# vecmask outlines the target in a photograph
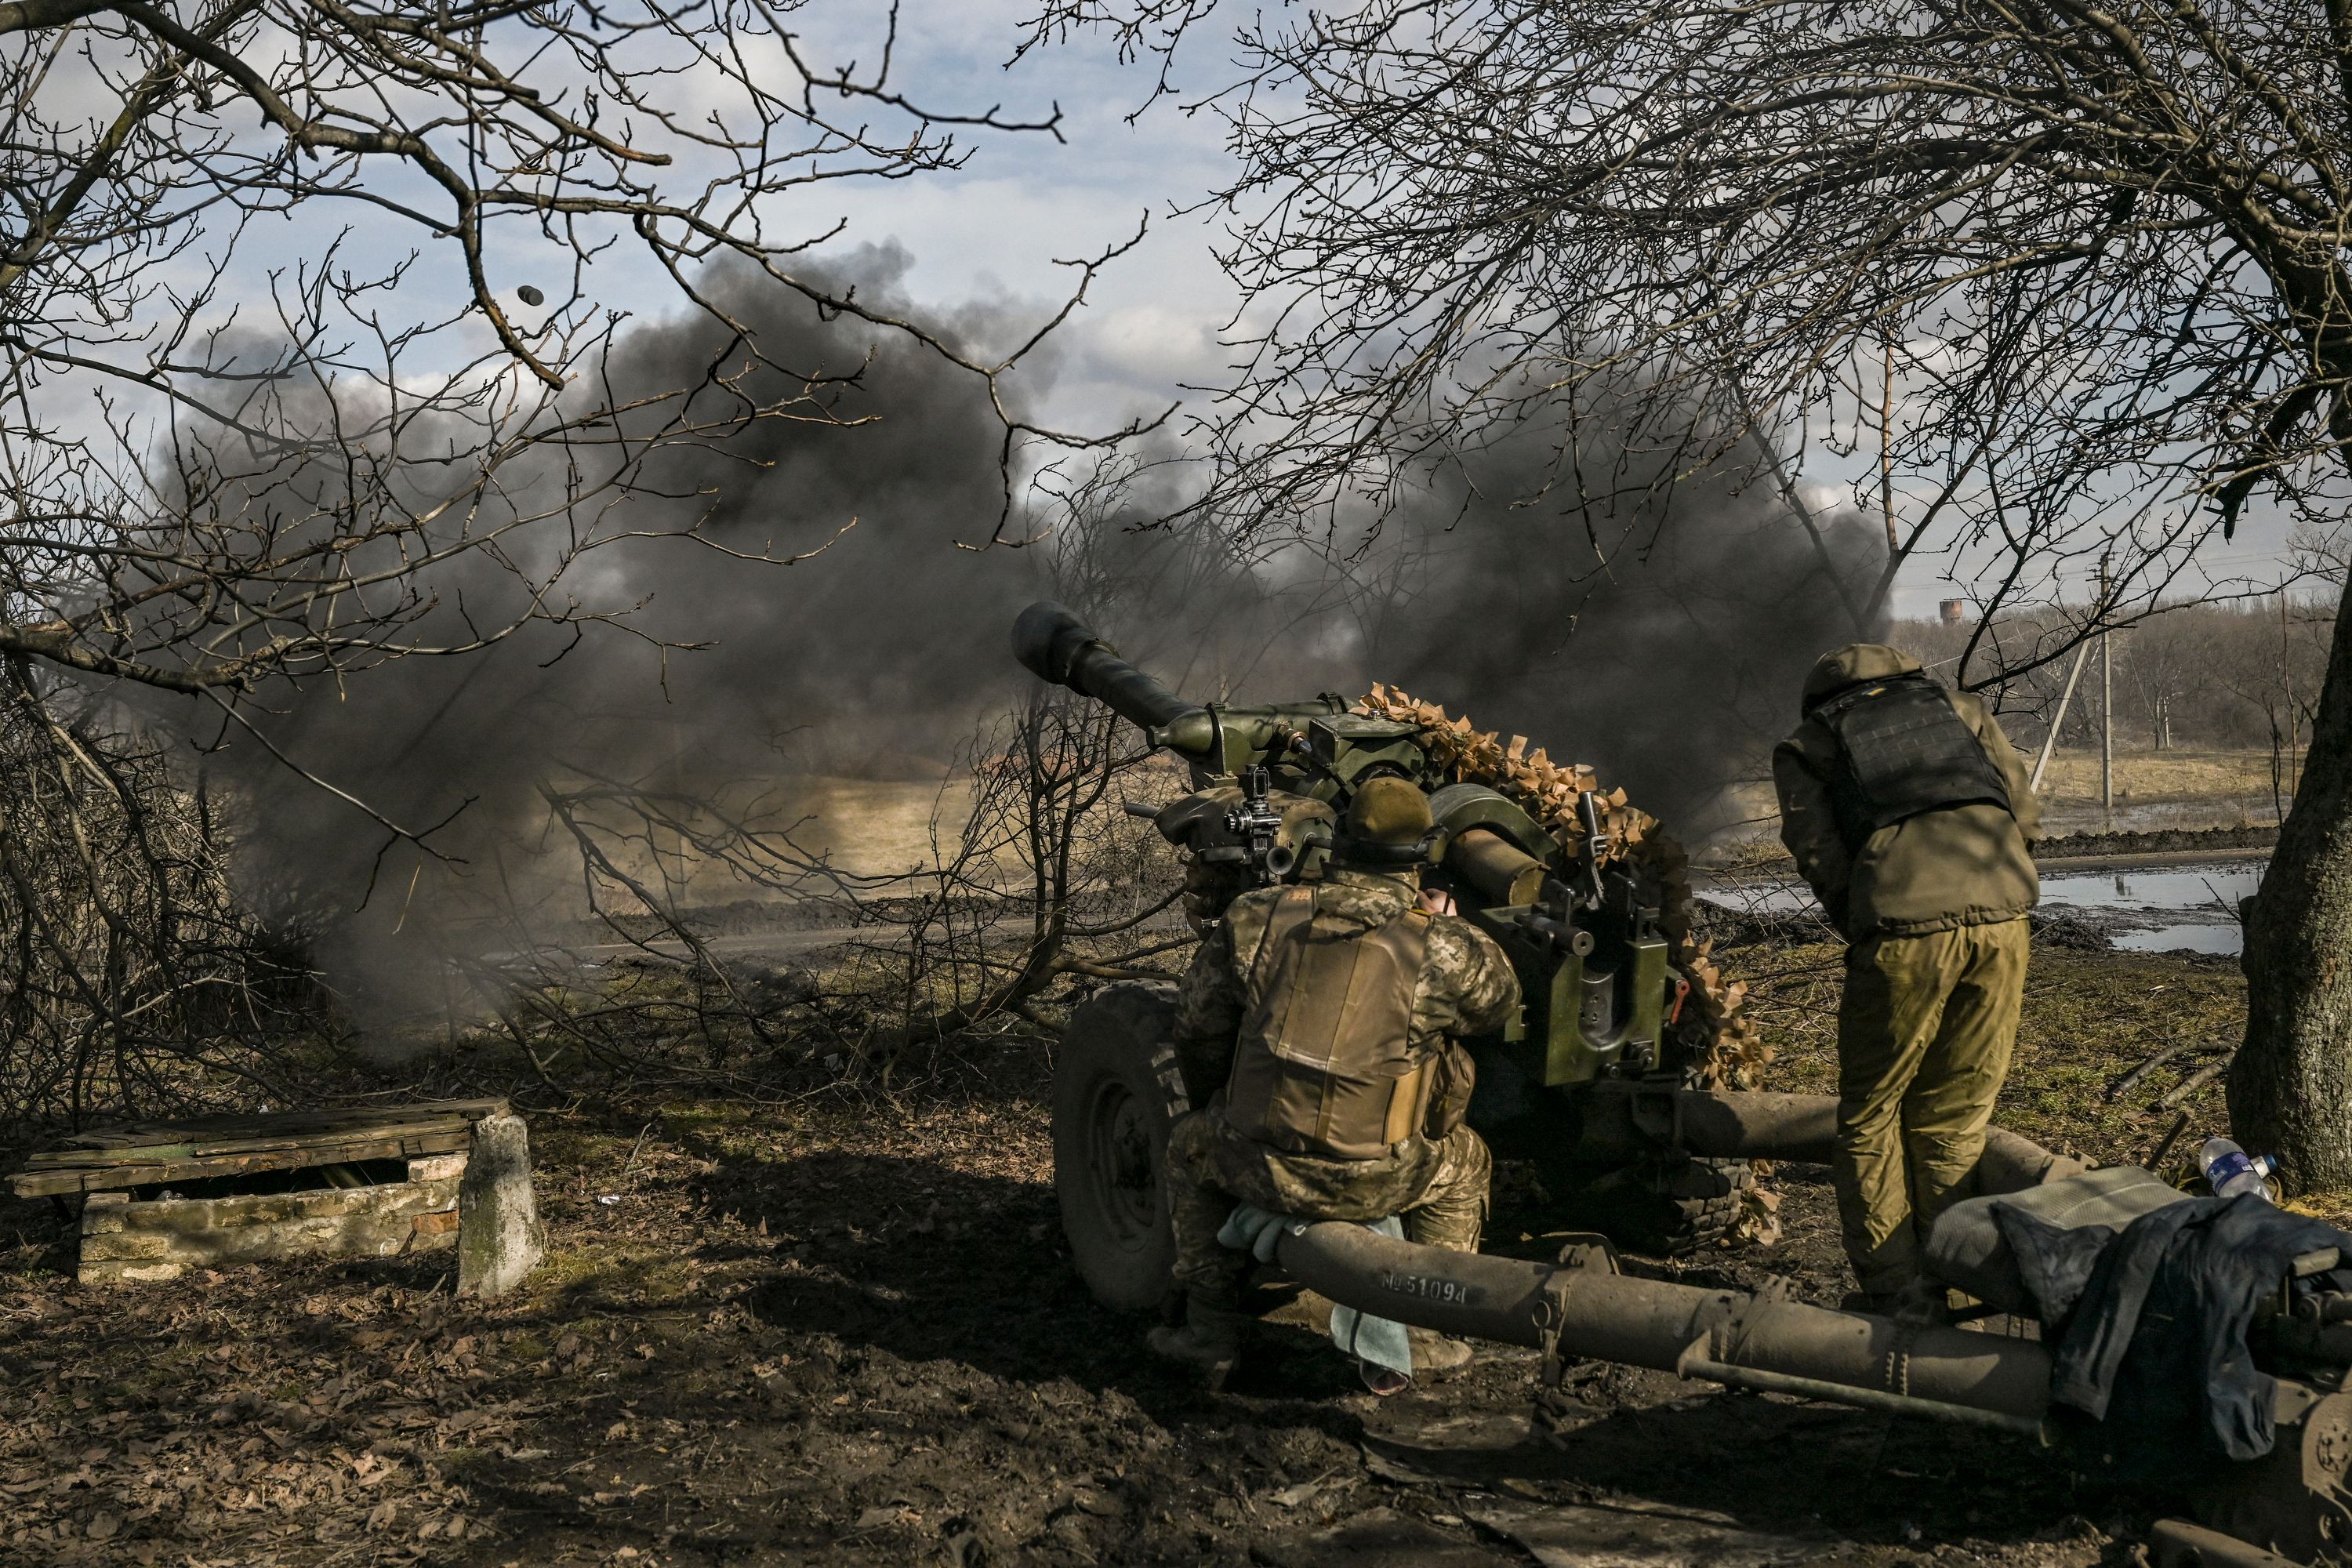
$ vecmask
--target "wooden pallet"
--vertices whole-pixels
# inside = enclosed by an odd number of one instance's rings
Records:
[[[127,1124],[70,1135],[61,1148],[32,1153],[8,1181],[19,1197],[121,1190],[164,1183],[329,1164],[461,1152],[470,1148],[474,1122],[508,1110],[502,1099],[424,1102],[393,1106],[225,1116]]]

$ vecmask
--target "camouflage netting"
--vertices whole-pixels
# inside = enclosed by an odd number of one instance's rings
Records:
[[[1602,861],[1622,858],[1653,870],[1664,885],[1662,928],[1671,944],[1671,962],[1692,985],[1676,1026],[1697,1066],[1697,1087],[1754,1089],[1773,1053],[1742,1013],[1745,985],[1727,979],[1710,956],[1712,941],[1693,941],[1693,909],[1686,852],[1653,817],[1629,804],[1622,788],[1603,793],[1592,769],[1552,763],[1540,747],[1530,752],[1525,736],[1509,739],[1475,729],[1466,718],[1450,717],[1443,707],[1376,684],[1356,708],[1362,714],[1418,726],[1432,759],[1456,781],[1486,785],[1516,801],[1571,855],[1581,855],[1585,835],[1576,806],[1583,791],[1600,794],[1607,843]]]

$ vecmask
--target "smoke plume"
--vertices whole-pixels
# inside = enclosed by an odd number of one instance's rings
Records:
[[[210,783],[240,803],[251,892],[321,927],[321,955],[348,995],[386,1016],[436,1007],[448,954],[510,942],[481,920],[493,908],[554,925],[578,916],[581,861],[549,812],[547,788],[732,798],[779,824],[792,820],[791,779],[807,774],[940,778],[977,719],[1020,699],[1030,684],[1006,655],[1006,628],[1022,604],[1048,592],[1093,615],[1121,648],[1188,694],[1269,700],[1387,681],[1592,766],[1680,827],[1706,826],[1723,791],[1790,721],[1801,673],[1822,648],[1851,636],[1822,555],[1777,505],[1728,473],[1617,488],[1627,499],[1601,518],[1545,490],[1560,455],[1540,429],[1496,443],[1416,493],[1360,549],[1288,552],[1247,566],[1203,535],[1147,528],[1181,494],[1181,464],[1134,460],[1063,476],[1077,493],[1020,521],[1055,533],[1031,548],[966,549],[996,526],[1002,429],[977,382],[914,344],[737,275],[715,291],[772,363],[846,378],[824,392],[828,418],[757,421],[719,449],[681,448],[660,459],[629,519],[647,537],[595,552],[569,585],[592,605],[636,606],[625,626],[531,627],[477,657],[394,661],[342,688],[325,682],[272,695],[257,722],[276,750],[405,826],[444,823],[426,858],[288,769],[248,737],[179,714]],[[699,315],[640,330],[619,344],[606,369],[620,396],[693,384],[727,354],[729,334]],[[497,614],[518,589],[494,562],[462,558],[431,584],[446,614]],[[887,309],[895,300],[904,257],[868,250],[835,282]],[[969,341],[1003,341],[1017,324],[1005,310],[973,306],[953,326]],[[1832,559],[1858,558],[1864,534],[1850,523],[1832,531]],[[788,568],[746,563],[745,554],[824,550]]]

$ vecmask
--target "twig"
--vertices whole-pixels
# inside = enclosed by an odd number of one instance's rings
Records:
[[[2159,1100],[2159,1108],[2168,1109],[2174,1107],[2206,1086],[2226,1070],[2234,1057],[2234,1052],[2221,1057],[2200,1068]]]
[[[2105,1102],[2113,1103],[2137,1085],[2156,1069],[2189,1050],[2200,1047],[2201,1043],[2194,1041],[2179,1041],[2168,1046],[2141,1062],[2110,1085],[2105,1095]]]
[[[2170,1126],[2141,1163],[2144,1167],[2152,1172],[2158,1170],[2160,1163],[2189,1123],[2190,1116],[2187,1110],[2180,1110]]]

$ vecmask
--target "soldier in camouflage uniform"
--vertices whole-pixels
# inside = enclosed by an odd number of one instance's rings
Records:
[[[1357,792],[1321,881],[1242,893],[1196,955],[1181,989],[1174,1044],[1199,1110],[1176,1124],[1168,1147],[1167,1180],[1176,1246],[1175,1281],[1186,1293],[1186,1325],[1153,1331],[1150,1346],[1219,1383],[1237,1355],[1248,1255],[1219,1245],[1216,1236],[1238,1203],[1311,1220],[1371,1221],[1400,1215],[1411,1240],[1468,1252],[1477,1249],[1492,1168],[1486,1146],[1464,1121],[1473,1073],[1458,1037],[1499,1031],[1519,1005],[1517,982],[1501,949],[1465,920],[1425,907],[1419,882],[1433,829],[1427,797],[1407,782],[1379,778]],[[1468,1346],[1416,1333],[1415,1363],[1436,1371],[1468,1360]]]
[[[2026,768],[1982,700],[1937,684],[1912,657],[1886,645],[1855,644],[1824,654],[1802,687],[1801,724],[1773,755],[1785,844],[1849,945],[1838,1032],[1840,1101],[1834,1176],[1846,1248],[1861,1289],[1856,1305],[1882,1310],[1939,1296],[1919,1272],[1923,1242],[1939,1214],[1968,1196],[2017,1032],[2038,881],[2031,849],[2040,816]]]

